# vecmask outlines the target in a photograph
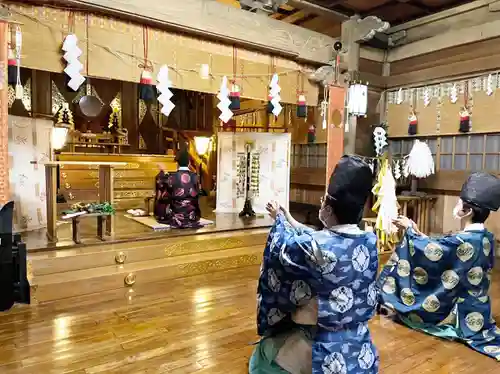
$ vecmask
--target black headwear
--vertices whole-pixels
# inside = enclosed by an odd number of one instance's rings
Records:
[[[175,159],[179,166],[180,167],[188,167],[190,163],[189,156],[189,154],[187,150],[182,148],[176,152],[176,156]]]
[[[329,185],[327,190],[328,198],[326,203],[334,207],[338,214],[340,209],[346,209],[352,212],[357,218],[363,210],[365,203],[372,189],[372,171],[368,164],[361,158],[357,156],[352,156],[344,155],[339,161],[330,178]]]
[[[497,211],[500,207],[500,180],[495,176],[491,174],[482,172],[478,172],[471,174],[463,185],[460,195],[461,200],[464,202],[474,206],[492,211]]]

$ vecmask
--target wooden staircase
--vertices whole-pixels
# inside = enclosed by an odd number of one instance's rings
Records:
[[[222,271],[230,269],[259,265],[269,229],[249,229],[221,233],[162,238],[115,244],[102,244],[70,249],[57,250],[29,255],[28,262],[28,277],[30,281],[32,303],[39,303],[122,288],[126,291],[133,290],[135,285]]]

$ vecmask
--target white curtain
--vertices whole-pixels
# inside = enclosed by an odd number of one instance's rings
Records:
[[[50,160],[50,136],[53,125],[52,121],[47,120],[13,116],[8,116],[9,129],[8,145],[10,164],[10,171],[9,175],[11,198],[15,202],[14,215],[14,231],[18,232],[35,230],[46,227],[46,196],[45,169],[42,163]]]

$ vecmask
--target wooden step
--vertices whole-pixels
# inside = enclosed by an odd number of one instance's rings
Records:
[[[151,260],[94,268],[36,276],[31,281],[31,289],[32,303],[44,302],[123,288],[125,292],[132,290],[135,284],[145,284],[154,282],[222,271],[230,269],[258,265],[262,258],[263,244],[252,246],[203,252]],[[132,284],[127,290],[126,279]]]
[[[197,253],[203,256],[207,252],[260,245],[262,249],[267,239],[268,229],[254,229],[218,233],[162,238],[146,241],[129,242],[116,244],[102,244],[72,249],[57,250],[46,253],[36,253],[29,255],[28,260],[32,277],[37,277],[43,275],[95,268],[107,266],[122,265],[138,262],[187,255]]]

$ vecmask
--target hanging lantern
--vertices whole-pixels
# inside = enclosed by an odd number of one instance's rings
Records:
[[[368,89],[366,85],[359,83],[354,83],[349,86],[348,93],[348,109],[350,115],[359,116],[366,116],[368,101],[367,103]]]
[[[459,131],[462,133],[468,133],[471,129],[470,113],[466,106],[463,106],[460,112],[459,111],[460,120]]]
[[[296,114],[298,118],[306,118],[307,116],[307,108],[305,95],[301,94],[298,97],[297,108],[297,112]]]
[[[417,130],[418,120],[416,114],[416,112],[412,109],[408,118],[409,122],[408,131],[408,135],[415,135],[417,134]]]
[[[235,110],[239,110],[240,108],[240,101],[241,103],[240,94],[241,96],[240,90],[238,85],[237,85],[233,82],[229,96],[229,98],[231,102],[229,109],[233,111]]]

